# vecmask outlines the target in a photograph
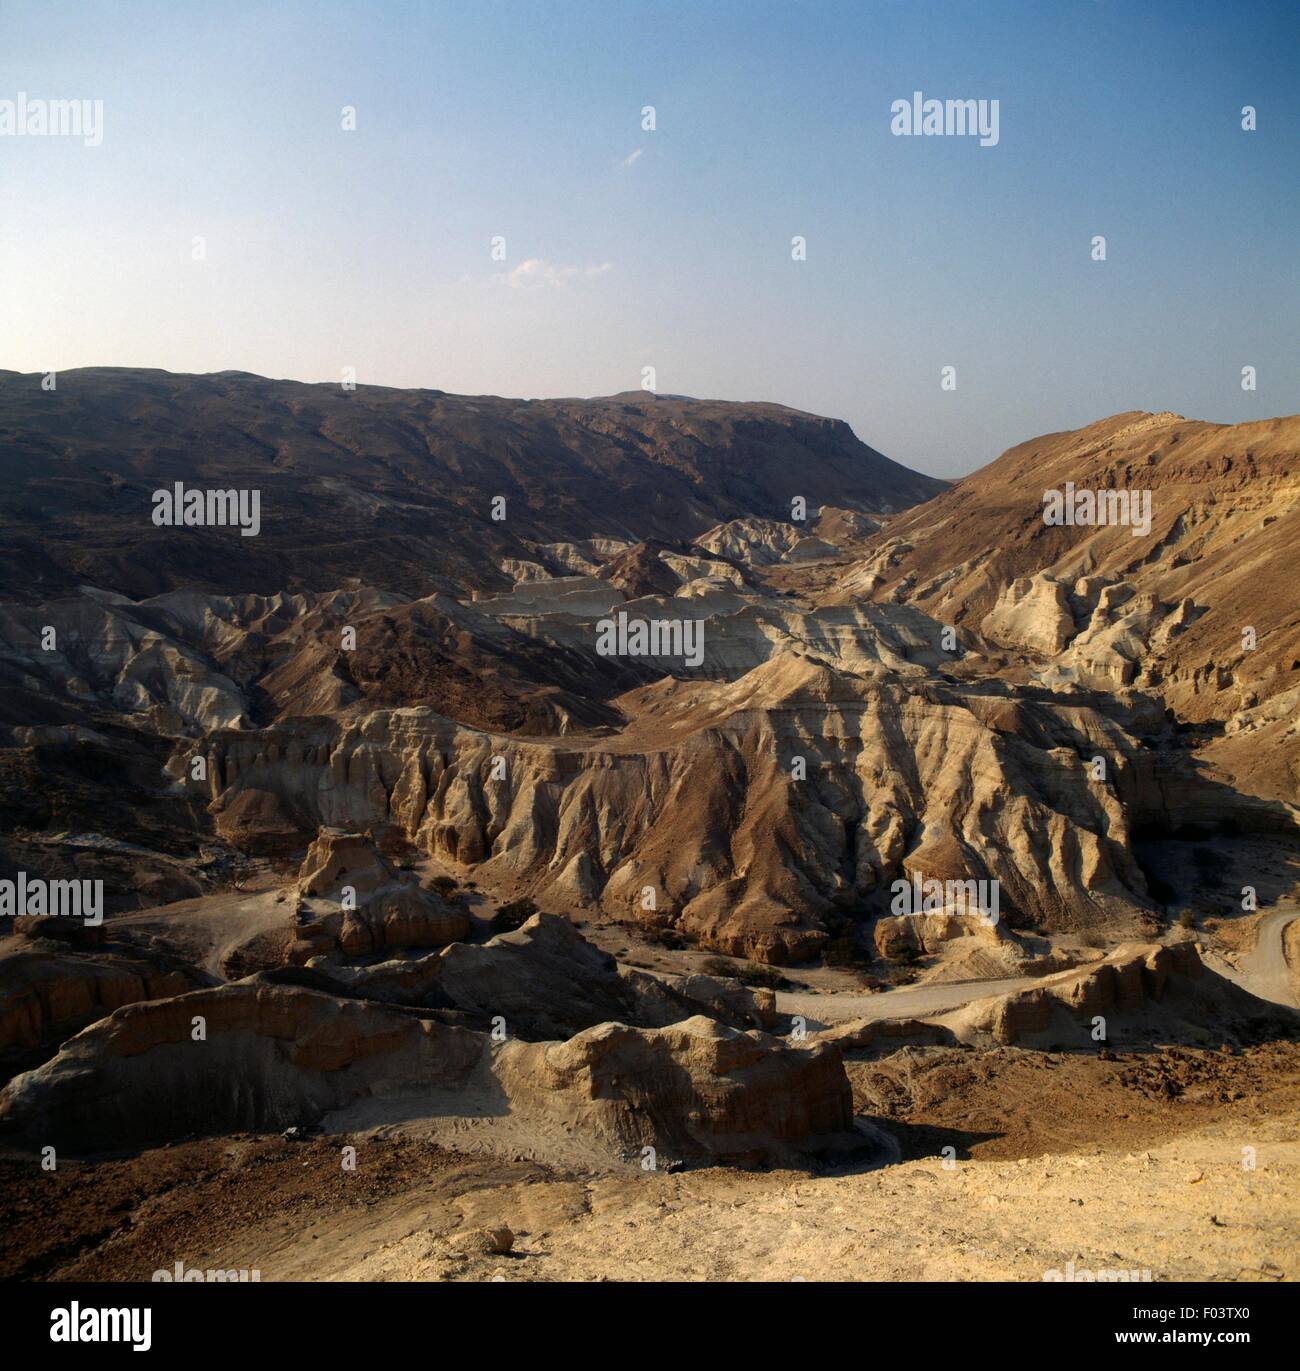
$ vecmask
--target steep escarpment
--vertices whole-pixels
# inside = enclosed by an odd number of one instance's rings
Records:
[[[1018,445],[922,507],[904,513],[867,544],[861,562],[843,577],[831,599],[861,597],[910,604],[1001,646],[1026,650],[1048,680],[1136,685],[1160,697],[1184,720],[1222,736],[1208,754],[1229,774],[1271,799],[1293,798],[1300,778],[1300,737],[1293,725],[1300,674],[1300,610],[1288,564],[1300,533],[1300,418],[1294,416],[1229,426],[1190,420],[1171,414],[1128,413]],[[1046,523],[1044,497],[1073,495],[1078,513],[1080,493],[1128,492],[1137,505],[1107,522]]]
[[[910,471],[869,448],[843,423],[773,405],[702,401],[637,392],[590,400],[525,400],[454,396],[441,391],[300,384],[233,372],[196,376],[120,368],[89,368],[59,373],[57,392],[43,391],[40,376],[0,372],[0,596],[36,601],[66,594],[85,583],[140,599],[183,586],[218,593],[333,590],[355,581],[418,599],[435,591],[508,584],[502,561],[557,566],[555,544],[605,539],[677,538],[744,514],[788,519],[793,499],[891,512],[933,495],[944,483]],[[151,523],[152,493],[177,481],[199,488],[259,490],[262,528],[254,538],[228,528],[157,528]]]
[[[315,822],[357,827],[393,824],[420,849],[460,864],[494,869],[526,882],[537,897],[680,926],[717,950],[782,962],[809,955],[825,939],[817,916],[844,902],[877,902],[899,874],[1000,880],[1005,908],[1029,919],[1080,923],[1134,914],[1147,902],[1144,880],[1129,851],[1124,808],[1113,784],[1092,779],[1085,760],[1101,748],[1120,774],[1140,749],[1134,739],[1103,714],[1079,705],[1067,716],[1023,700],[990,725],[989,700],[841,678],[808,660],[785,660],[755,670],[731,688],[744,704],[708,728],[676,730],[661,716],[658,746],[528,741],[470,731],[429,710],[374,711],[350,725],[314,721],[259,731],[221,731],[204,741],[211,794],[228,804],[244,790],[274,793]],[[192,769],[183,755],[174,768],[182,776]]]

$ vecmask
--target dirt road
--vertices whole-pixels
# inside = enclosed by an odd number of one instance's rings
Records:
[[[1265,914],[1260,919],[1254,948],[1239,958],[1237,967],[1224,966],[1224,975],[1260,998],[1293,1007],[1298,1007],[1284,950],[1284,930],[1300,913],[1300,907],[1290,905]]]
[[[777,992],[777,1010],[783,1014],[802,1015],[811,1029],[856,1019],[878,1020],[927,1017],[943,1013],[977,999],[1011,992],[1040,982],[1042,978],[1015,977],[1001,979],[913,986],[875,993],[837,993]]]
[[[777,992],[777,1008],[782,1013],[803,1015],[812,1029],[854,1019],[877,1020],[932,1017],[981,998],[1009,993],[1041,983],[1041,977],[1015,977],[911,986],[877,993],[853,993]],[[1284,929],[1300,915],[1300,906],[1286,905],[1262,914],[1255,946],[1234,965],[1213,953],[1207,955],[1207,962],[1231,980],[1261,999],[1298,1008],[1284,951]]]

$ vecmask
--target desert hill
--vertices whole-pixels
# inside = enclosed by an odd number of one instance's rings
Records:
[[[743,514],[789,520],[792,497],[864,511],[896,511],[942,490],[944,483],[908,470],[860,442],[846,424],[770,404],[703,401],[634,392],[593,400],[512,400],[370,386],[310,385],[232,372],[198,376],[122,368],[87,368],[60,373],[53,393],[42,390],[39,376],[0,371],[0,595],[31,601],[66,594],[82,582],[137,598],[183,587],[225,593],[339,590],[353,581],[413,598],[472,586],[509,588],[500,562],[539,563],[554,575],[571,559],[573,541],[694,536]],[[197,487],[259,489],[262,531],[244,539],[229,529],[160,529],[151,524],[151,494],[178,481]],[[505,497],[505,519],[492,518],[493,498]]]
[[[1300,603],[1292,564],[1300,536],[1300,416],[1221,426],[1171,415],[1130,412],[1019,445],[926,504],[894,518],[827,598],[909,604],[998,645],[1027,652],[1040,680],[1144,688],[1160,698],[1187,724],[1203,726],[1217,741],[1212,755],[1227,771],[1275,799],[1293,799],[1300,788],[1300,735],[1293,724],[1300,693]],[[1044,492],[1065,488],[1150,492],[1150,529],[1135,537],[1133,525],[1051,526],[1044,522]]]
[[[104,923],[37,914],[0,927],[0,1213],[22,1240],[5,1271],[144,1275],[175,1258],[164,1216],[202,1215],[203,1247],[265,1251],[267,1273],[481,1277],[508,1255],[530,1279],[565,1271],[701,1274],[659,1239],[674,1213],[728,1215],[719,1230],[784,1251],[794,1222],[823,1260],[842,1204],[916,1214],[916,1185],[935,1189],[927,1230],[949,1224],[958,1183],[969,1233],[1010,1195],[1019,1207],[986,1235],[999,1277],[1059,1267],[1064,1232],[1096,1236],[1075,1210],[1081,1177],[1128,1215],[1141,1260],[1172,1273],[1243,1270],[1249,1250],[1230,1221],[1211,1256],[1202,1213],[1150,1209],[1151,1146],[1215,1172],[1215,1204],[1265,1234],[1270,1272],[1286,1258],[1286,1178],[1242,1208],[1240,1137],[1262,1144],[1260,1170],[1294,1166],[1296,889],[1300,882],[1294,705],[1300,644],[1290,578],[1297,420],[1228,428],[1133,414],[1023,445],[951,489],[881,459],[840,424],[776,407],[630,395],[595,401],[524,402],[161,373],[65,373],[54,396],[0,376],[5,551],[0,561],[0,878],[103,880]],[[152,526],[148,494],[170,479],[262,490],[262,532]],[[1150,529],[1044,525],[1043,490],[1070,484],[1151,492]],[[54,1224],[31,1156],[53,1140],[76,1189]],[[285,1215],[303,1204],[341,1214],[334,1231],[268,1233],[236,1216]],[[386,1212],[329,1205],[343,1144],[363,1160],[353,1181]],[[921,1269],[906,1242],[871,1260],[894,1277]],[[985,1271],[956,1235],[938,1273]],[[1054,1190],[1045,1152],[1084,1150]],[[203,1160],[198,1181],[174,1185],[177,1148]],[[898,885],[939,890],[919,909],[895,907]],[[455,1191],[445,1214],[422,1216],[430,1185]],[[672,628],[633,647],[613,626]],[[706,1270],[728,1275],[733,1254],[712,1250]],[[808,1182],[822,1207],[789,1197]]]
[[[95,579],[32,604],[41,570],[0,611],[4,857],[9,866],[104,873],[114,911],[197,896],[230,869],[224,853],[297,860],[323,826],[358,827],[553,910],[634,922],[716,952],[779,963],[807,960],[883,915],[900,876],[999,882],[1013,926],[1149,937],[1167,905],[1189,893],[1141,848],[1142,835],[1284,835],[1296,828],[1292,692],[1300,641],[1284,575],[1294,517],[1296,419],[1228,428],[1130,414],[1023,446],[927,503],[890,514],[890,503],[929,489],[831,423],[777,408],[634,396],[536,405],[388,391],[346,393],[243,376],[69,373],[56,396],[22,393],[19,416],[41,403],[67,407],[66,472],[49,547],[76,546]],[[160,462],[225,481],[267,476],[264,534],[163,527],[158,557],[121,501],[156,478]],[[121,539],[134,576],[236,581],[274,568],[230,553],[263,542],[281,493],[298,513],[271,543],[329,588],[222,594],[192,587],[123,595],[108,540]],[[1050,527],[1042,522],[1042,490],[1067,483],[1151,490],[1151,529]],[[342,499],[407,511],[426,537],[437,500],[449,513],[415,580],[452,565],[467,584],[410,597],[401,534],[352,533]],[[601,629],[616,618],[699,626],[697,655],[604,653]],[[472,505],[533,468],[560,484],[509,533]],[[48,498],[51,465],[29,462],[40,422],[7,456],[21,470],[10,503]],[[790,483],[843,486],[799,526],[780,516]],[[87,492],[99,458],[114,462],[115,503],[95,508]],[[1269,739],[1268,765],[1231,766],[1230,749]],[[210,569],[195,563],[195,534],[227,540]],[[212,446],[178,446],[180,417]],[[1257,629],[1258,648],[1232,651],[1244,623]],[[422,485],[434,467],[455,485]],[[1221,879],[1224,861],[1199,854]]]

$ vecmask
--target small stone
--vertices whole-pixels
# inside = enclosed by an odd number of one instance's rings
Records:
[[[455,1250],[461,1252],[488,1255],[505,1255],[511,1252],[514,1241],[514,1234],[510,1228],[503,1225],[480,1227],[452,1234],[448,1240],[450,1246]]]

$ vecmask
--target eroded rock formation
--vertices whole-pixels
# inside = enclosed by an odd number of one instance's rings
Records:
[[[101,1149],[203,1133],[317,1124],[358,1101],[384,1098],[398,1117],[499,1114],[575,1129],[614,1152],[650,1146],[689,1160],[755,1161],[784,1155],[852,1127],[851,1094],[837,1049],[823,1045],[797,1049],[760,1033],[745,1033],[699,1017],[659,1030],[604,1024],[561,1043],[493,1042],[490,1036],[389,1007],[254,978],[237,984],[127,1007],[76,1036],[46,1065],[15,1079],[0,1096],[0,1126],[33,1141]]]

